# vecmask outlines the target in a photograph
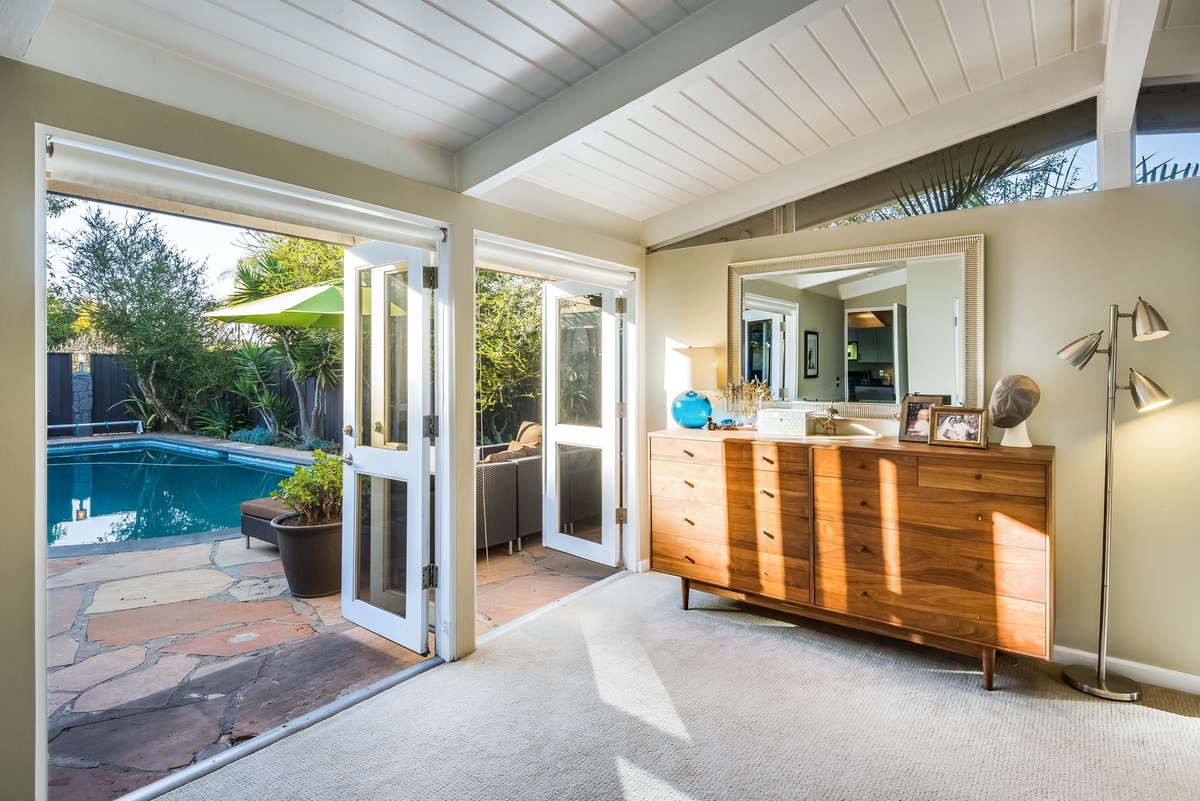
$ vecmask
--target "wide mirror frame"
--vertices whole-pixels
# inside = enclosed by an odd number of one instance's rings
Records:
[[[825,272],[879,264],[959,254],[963,260],[964,292],[962,319],[964,346],[964,399],[966,407],[980,407],[984,399],[983,363],[984,359],[983,234],[798,255],[729,264],[727,321],[728,319],[727,377],[742,375],[744,280],[777,273]],[[899,404],[870,404],[835,402],[835,406],[845,417],[890,419],[899,413]],[[827,403],[807,405],[826,407]]]

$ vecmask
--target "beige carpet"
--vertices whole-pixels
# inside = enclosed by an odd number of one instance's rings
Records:
[[[440,667],[170,794],[171,801],[445,799],[611,799],[668,801],[734,799],[887,799],[891,801],[971,799],[1124,799],[1176,801],[1200,797],[1200,699],[1151,687],[1144,705],[1123,705],[1092,699],[1058,684],[1050,667],[1001,655],[995,693],[984,692],[975,660],[830,626],[759,615],[722,599],[693,593],[693,611],[680,611],[678,581],[655,573],[624,578],[497,638],[466,660]]]

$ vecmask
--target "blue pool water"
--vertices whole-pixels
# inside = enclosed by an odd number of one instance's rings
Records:
[[[168,444],[123,442],[106,445],[69,446],[48,448],[48,544],[53,546],[141,540],[159,537],[206,532],[240,526],[240,502],[269,495],[283,478],[292,473],[295,465],[263,459],[231,457],[223,452],[174,447]]]

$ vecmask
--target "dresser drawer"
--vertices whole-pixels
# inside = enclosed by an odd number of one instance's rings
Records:
[[[761,510],[808,517],[808,482],[806,476],[768,471],[738,469],[664,461],[656,461],[651,464],[651,495],[710,504]]]
[[[788,473],[805,474],[809,473],[809,446],[782,443],[730,440],[726,442],[725,459],[726,466]]]
[[[816,518],[867,526],[898,526],[903,530],[916,530],[957,539],[1046,550],[1046,507],[1043,499],[834,479],[818,476],[814,480]]]
[[[1044,498],[1046,491],[1046,471],[1044,465],[1024,464],[997,464],[993,461],[977,461],[920,457],[918,461],[918,486]]]
[[[652,537],[661,534],[706,541],[808,560],[810,553],[809,520],[805,517],[786,515],[779,510],[767,511],[738,507],[728,507],[658,496],[651,499],[651,521]]]
[[[651,567],[655,570],[702,582],[778,599],[804,603],[810,602],[810,570],[808,561],[775,554],[765,553],[698,540],[655,533],[652,538],[651,555]]]
[[[820,565],[849,568],[899,579],[901,583],[910,580],[1043,603],[1047,601],[1047,551],[958,540],[896,529],[872,528],[827,521],[817,521],[814,532],[816,561]]]
[[[814,475],[820,476],[894,484],[917,484],[917,460],[914,456],[851,450],[814,448]]]
[[[711,465],[722,465],[725,442],[718,440],[709,440],[653,436],[650,441],[650,458],[656,460]]]
[[[818,605],[909,628],[974,641],[1041,658],[1047,658],[1048,621],[1046,604],[909,580],[897,581],[884,575],[834,565],[818,563],[816,571],[815,599]]]

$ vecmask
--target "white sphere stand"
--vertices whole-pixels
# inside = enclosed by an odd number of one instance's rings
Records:
[[[1004,447],[1027,448],[1034,447],[1028,435],[1026,421],[1023,421],[1016,426],[1006,429],[1001,445]]]

